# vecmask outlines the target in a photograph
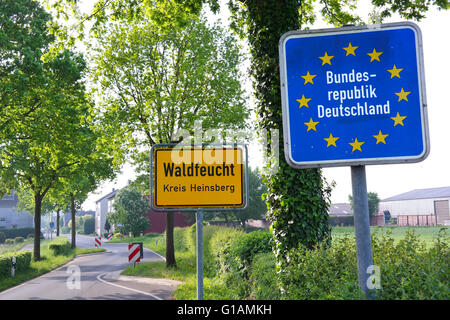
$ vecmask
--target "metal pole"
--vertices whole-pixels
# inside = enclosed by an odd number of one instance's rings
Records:
[[[203,210],[199,209],[196,213],[196,233],[197,243],[196,247],[197,251],[197,300],[203,300]]]
[[[354,219],[356,244],[358,271],[358,278],[361,290],[364,292],[367,298],[374,298],[369,295],[367,281],[370,275],[367,273],[368,267],[373,265],[369,215],[366,178],[365,166],[352,166],[351,169],[354,215]]]

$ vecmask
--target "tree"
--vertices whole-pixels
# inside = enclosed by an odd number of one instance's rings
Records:
[[[150,222],[146,216],[149,212],[150,207],[148,201],[144,199],[141,194],[128,188],[123,188],[115,196],[113,207],[114,212],[110,214],[109,219],[113,224],[121,224],[124,232],[127,233],[131,232],[134,236],[138,236],[142,232],[143,232],[150,226]]]
[[[7,8],[9,21],[18,21],[10,35],[10,43],[21,42],[25,36],[28,41],[22,49],[23,54],[8,46],[2,47],[2,54],[7,57],[5,63],[25,60],[21,66],[27,70],[27,66],[36,71],[37,75],[27,74],[31,78],[38,78],[39,82],[23,80],[21,88],[14,88],[13,80],[20,81],[15,78],[16,73],[22,75],[20,70],[5,74],[5,78],[11,82],[11,87],[5,86],[6,97],[11,91],[18,99],[4,99],[2,111],[12,115],[13,121],[6,120],[0,133],[2,138],[0,158],[0,180],[9,188],[15,188],[22,192],[30,192],[33,198],[35,232],[34,243],[34,260],[40,260],[40,230],[43,199],[52,191],[61,189],[65,179],[78,169],[84,167],[91,158],[92,151],[96,146],[89,123],[89,101],[85,93],[84,72],[86,68],[85,59],[80,55],[66,49],[45,63],[39,58],[48,48],[52,38],[46,29],[46,25],[50,18],[34,1],[21,0],[16,2],[4,1],[0,3],[2,15]],[[35,37],[40,47],[30,47]],[[27,54],[31,50],[35,54]],[[27,110],[24,115],[21,110]]]
[[[261,219],[265,214],[267,210],[266,204],[262,199],[267,190],[264,184],[257,168],[253,169],[249,167],[248,174],[248,200],[247,207],[243,210],[226,211],[220,212],[224,217],[228,224],[231,215],[234,220],[240,221],[242,226],[245,226],[245,223],[250,219]]]
[[[379,204],[380,200],[377,193],[375,192],[368,192],[367,195],[368,199],[368,203],[369,215],[371,216],[375,216],[378,214],[379,208]],[[349,195],[348,197],[352,210],[353,208],[353,199],[351,195]]]
[[[141,16],[132,23],[111,23],[97,40],[97,44],[93,49],[96,53],[93,57],[96,73],[94,78],[99,86],[101,100],[99,112],[108,126],[114,126],[117,130],[117,136],[129,138],[123,142],[129,144],[135,164],[141,167],[145,175],[149,173],[148,157],[150,147],[156,143],[180,142],[179,134],[181,129],[193,135],[195,121],[202,120],[202,130],[213,128],[217,129],[244,128],[249,112],[245,104],[245,99],[240,81],[241,75],[239,68],[241,58],[233,37],[226,35],[218,25],[209,28],[204,19],[189,19],[186,28],[163,29],[145,16]],[[166,267],[176,266],[173,243],[173,213],[166,214]]]
[[[16,129],[21,126],[26,127],[28,121],[33,115],[36,110],[43,107],[43,100],[45,92],[41,86],[47,83],[46,90],[50,89],[48,74],[48,67],[44,68],[40,58],[54,38],[46,29],[46,24],[50,17],[34,0],[18,0],[16,1],[0,1],[0,8],[0,100],[0,135],[1,141],[12,139],[27,139],[27,134],[21,134]]]
[[[93,216],[91,215],[86,215],[84,219],[84,224],[83,229],[84,234],[93,234],[95,230],[95,220]]]
[[[234,19],[233,26],[240,35],[248,39],[252,56],[251,69],[254,81],[259,128],[270,132],[270,129],[281,129],[281,107],[278,56],[278,42],[281,35],[287,31],[308,28],[316,19],[315,11],[319,11],[327,22],[336,26],[352,23],[363,23],[361,18],[351,13],[357,6],[357,2],[350,0],[323,0],[319,1],[277,0],[229,0],[229,4]],[[330,232],[328,225],[327,210],[331,188],[322,177],[320,169],[294,170],[287,165],[281,156],[278,173],[265,175],[264,180],[268,188],[266,199],[269,209],[268,217],[272,224],[276,255],[279,262],[286,261],[289,250],[297,247],[299,241],[309,247],[313,247],[316,243],[329,238]],[[209,4],[213,12],[218,12],[219,0],[147,0],[138,4],[134,1],[112,0],[107,2],[97,1],[92,12],[87,14],[81,18],[77,28],[83,31],[84,21],[92,19],[95,26],[101,25],[110,17],[125,19],[134,16],[143,10],[148,10],[163,26],[173,20],[180,25],[184,24],[183,15],[176,15],[180,7],[190,14],[198,14],[205,3]],[[449,5],[447,0],[415,1],[371,0],[375,10],[371,19],[379,23],[392,13],[397,13],[404,18],[420,20],[431,5],[448,10]],[[57,1],[58,5],[57,10],[63,11],[72,1]],[[177,19],[163,19],[165,13],[169,13]],[[283,155],[283,144],[280,140],[280,154]],[[178,10],[164,10],[170,5]],[[180,6],[173,6],[174,2]]]

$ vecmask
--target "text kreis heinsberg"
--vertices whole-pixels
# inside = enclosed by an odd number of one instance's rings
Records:
[[[359,101],[355,104],[350,102],[351,100],[366,99],[377,99],[376,87],[371,84],[367,84],[370,79],[376,77],[376,74],[370,74],[367,72],[359,72],[352,68],[351,72],[345,73],[335,73],[332,71],[326,71],[326,85],[339,84],[345,84],[347,83],[354,84],[353,87],[340,90],[329,90],[327,93],[327,100],[331,103],[335,102],[340,104],[336,106],[325,106],[321,104],[317,105],[317,114],[319,119],[324,117],[328,118],[349,117],[366,116],[375,115],[390,114],[390,101],[388,100],[375,104],[371,104],[367,102],[360,103]]]
[[[236,172],[235,173],[236,166],[232,163],[228,164],[224,163],[215,166],[209,165],[203,165],[199,163],[195,163],[176,165],[173,163],[163,163],[164,171],[164,175],[168,177],[224,177],[235,176]],[[225,185],[216,183],[208,184],[200,184],[192,183],[188,186],[181,184],[176,185],[168,184],[163,184],[163,192],[184,192],[188,191],[193,192],[224,192],[235,193],[235,186],[232,184],[227,184]]]

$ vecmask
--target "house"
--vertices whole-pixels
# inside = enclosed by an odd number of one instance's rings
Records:
[[[0,229],[19,228],[30,228],[34,227],[34,220],[32,215],[25,211],[21,212],[18,212],[16,207],[19,200],[18,196],[13,189],[10,195],[4,195],[2,199],[0,199]]]
[[[117,190],[113,188],[111,192],[96,201],[95,224],[95,232],[99,235],[101,235],[109,230],[104,229],[107,213],[112,212],[113,205],[115,196],[119,190]]]
[[[406,225],[410,226],[419,225],[450,225],[450,212],[449,208],[450,192],[450,187],[438,187],[440,188],[417,189],[404,193],[387,198],[380,201],[380,210],[385,211],[389,211],[391,217],[397,220],[397,225]]]
[[[353,209],[352,209],[350,204],[348,203],[335,203],[330,205],[329,210],[328,212],[330,216],[342,217],[346,217],[354,215],[353,214]]]

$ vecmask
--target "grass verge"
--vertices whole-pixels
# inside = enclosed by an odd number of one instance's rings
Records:
[[[49,240],[41,241],[41,261],[31,261],[30,268],[23,272],[16,274],[14,278],[10,277],[5,279],[0,279],[0,292],[42,275],[55,269],[63,265],[69,261],[73,259],[78,255],[106,251],[105,249],[92,248],[88,249],[82,249],[78,248],[69,250],[68,254],[64,255],[54,255],[52,251],[48,249],[48,244]]]

